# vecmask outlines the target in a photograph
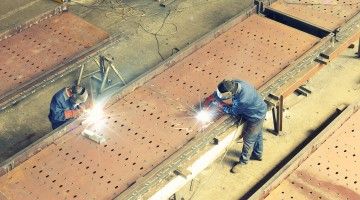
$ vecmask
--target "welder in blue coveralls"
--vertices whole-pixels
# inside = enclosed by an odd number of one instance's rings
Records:
[[[88,93],[84,87],[78,86],[76,85],[71,87],[66,87],[57,92],[52,98],[50,105],[50,112],[48,117],[52,125],[52,128],[55,129],[65,123],[69,120],[76,117],[80,116],[83,111],[84,111],[84,107],[82,106],[86,101],[88,97]]]
[[[244,121],[243,138],[243,146],[239,162],[235,163],[231,170],[232,173],[238,173],[242,165],[246,165],[249,159],[261,161],[262,160],[263,144],[263,137],[262,128],[267,110],[267,105],[254,87],[245,81],[237,80],[225,80],[218,84],[217,91],[206,99],[204,105],[209,105],[210,102],[217,102],[222,111],[238,119]],[[231,105],[222,101],[226,100],[231,100]]]

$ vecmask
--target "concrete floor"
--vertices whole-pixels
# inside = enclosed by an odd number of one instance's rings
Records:
[[[123,39],[104,53],[111,54],[115,59],[115,64],[128,82],[153,67],[158,63],[172,54],[172,49],[177,48],[181,49],[240,12],[252,2],[251,0],[242,1],[232,0],[191,0],[175,1],[168,7],[164,8],[159,6],[158,2],[150,0],[118,1],[112,0],[98,1],[103,3],[98,6],[93,6],[94,0],[82,0],[72,6],[70,10],[107,31],[112,35],[121,35]],[[194,190],[190,191],[185,187],[179,194],[186,199],[238,199],[293,149],[312,133],[335,109],[340,104],[349,104],[360,97],[360,60],[353,58],[355,50],[350,50],[324,69],[309,82],[308,86],[313,88],[313,94],[306,98],[295,96],[286,99],[286,104],[291,107],[286,111],[285,131],[284,135],[276,136],[266,133],[265,138],[264,162],[252,162],[238,175],[229,174],[230,166],[236,159],[242,144],[234,143],[228,151],[224,159],[220,160],[205,171],[199,177]],[[0,162],[17,152],[51,131],[47,118],[49,101],[54,93],[61,88],[70,84],[77,78],[77,71],[40,90],[11,108],[0,114]],[[3,0],[0,4],[9,6],[7,8],[0,6],[0,19],[0,32],[13,25],[53,8],[56,4],[47,0],[37,0],[32,5],[30,0],[17,1],[11,0]],[[20,6],[24,9],[12,13],[7,11]],[[159,49],[154,35],[158,30]],[[271,120],[268,120],[264,126],[271,127]],[[41,5],[41,9],[34,9]],[[113,2],[122,2],[117,5]],[[94,64],[89,71],[95,68]],[[112,8],[107,5],[112,4]]]

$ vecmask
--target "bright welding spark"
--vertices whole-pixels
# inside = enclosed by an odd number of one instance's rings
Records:
[[[101,104],[97,104],[90,109],[86,111],[85,116],[84,124],[89,125],[87,126],[92,126],[93,128],[97,130],[101,129],[104,125],[105,123],[104,116],[103,105]]]
[[[213,115],[210,111],[206,110],[202,110],[198,112],[195,117],[196,117],[197,120],[203,124],[206,124],[212,121],[213,117]]]

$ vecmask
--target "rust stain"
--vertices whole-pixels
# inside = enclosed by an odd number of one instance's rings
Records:
[[[70,59],[86,49],[109,37],[107,33],[92,25],[80,18],[70,13],[62,13],[64,14],[54,16],[30,27],[21,32],[1,41],[0,42],[0,78],[1,82],[0,91],[0,97],[13,90],[29,82],[38,78],[42,75],[51,71],[55,70],[58,65]]]
[[[12,199],[111,199],[125,190],[134,182],[157,166],[198,134],[202,133],[202,125],[196,122],[194,107],[205,96],[213,92],[218,82],[226,78],[239,78],[247,80],[259,88],[314,45],[320,39],[257,15],[252,15],[183,60],[110,106],[105,111],[106,117],[102,120],[106,125],[100,130],[96,130],[92,127],[87,127],[106,137],[106,144],[99,145],[81,136],[81,131],[86,127],[79,127],[54,142],[54,146],[45,149],[17,167],[17,171],[11,172],[0,178],[0,190]],[[28,174],[19,183],[15,184],[8,181],[10,177],[15,175],[18,170]],[[5,187],[10,188],[24,188],[25,193],[19,193],[15,190],[1,190]]]
[[[351,199],[355,200],[360,199],[360,194],[342,185],[337,184],[330,181],[328,181],[317,178],[316,174],[312,174],[308,172],[303,170],[298,170],[295,174],[297,178],[302,180],[306,185],[310,185],[309,187],[313,188],[313,190],[321,190],[323,194],[329,193],[329,192],[334,194],[331,194],[337,196],[335,195],[339,194],[341,199]]]

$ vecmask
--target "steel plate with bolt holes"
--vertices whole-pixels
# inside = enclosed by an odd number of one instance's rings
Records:
[[[108,34],[78,17],[69,13],[64,13],[49,18],[38,23],[9,38],[0,41],[0,78],[1,82],[0,89],[0,97],[8,92],[13,90],[27,83],[36,79],[43,74],[55,70],[58,65],[69,60],[79,53],[107,38]]]
[[[150,171],[183,146],[196,135],[200,133],[203,127],[194,118],[195,112],[194,105],[199,103],[201,99],[213,92],[218,82],[225,78],[234,77],[247,80],[258,88],[285,68],[291,62],[296,59],[313,46],[320,39],[257,15],[253,15],[235,26],[186,58],[119,100],[105,110],[104,126],[98,127],[97,132],[105,137],[106,143],[100,145],[80,135],[84,127],[79,127],[57,140],[50,146],[20,165],[12,171],[0,178],[0,193],[10,199],[108,199],[113,198],[128,188],[131,184]],[[87,128],[95,131],[95,126]]]
[[[357,113],[353,114],[340,128],[336,130],[332,136],[325,142],[313,153],[293,172],[283,181],[282,181],[278,187],[274,189],[266,199],[282,199],[286,200],[295,199],[337,199],[342,200],[346,199],[351,200],[356,200],[360,199],[360,162],[359,158],[360,154],[360,149],[358,145],[360,140],[360,111],[357,111]]]
[[[286,0],[279,0],[271,5],[271,8],[289,15],[294,17],[308,22],[320,27],[330,30],[335,30],[358,13],[360,10],[360,0],[340,1],[326,1],[322,0],[316,1],[303,1],[299,0],[293,3],[291,3]]]

